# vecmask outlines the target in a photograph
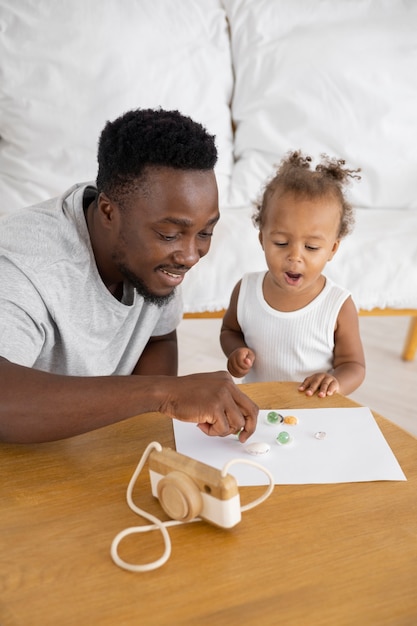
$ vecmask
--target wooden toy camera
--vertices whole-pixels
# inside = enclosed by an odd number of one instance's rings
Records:
[[[177,452],[169,448],[162,448],[162,450],[153,450],[149,456],[149,471],[153,496],[158,498],[162,507],[169,517],[175,520],[186,522],[199,517],[215,525],[225,528],[230,528],[236,525],[241,519],[240,499],[236,479],[230,474],[222,475],[221,471]]]

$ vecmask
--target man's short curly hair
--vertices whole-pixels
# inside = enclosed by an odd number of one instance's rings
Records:
[[[344,168],[345,161],[341,159],[331,159],[326,154],[321,155],[322,160],[315,169],[311,169],[311,157],[303,154],[299,151],[289,153],[281,162],[274,176],[266,185],[261,198],[255,205],[255,212],[253,216],[253,222],[258,227],[262,229],[266,206],[270,198],[278,188],[284,192],[292,192],[305,197],[317,198],[331,193],[341,204],[341,216],[338,237],[342,238],[350,232],[354,224],[354,217],[352,205],[346,200],[344,193],[344,186],[352,179],[360,179],[359,173],[360,169],[353,170]]]
[[[117,201],[142,186],[146,179],[146,168],[150,166],[163,166],[183,170],[213,170],[217,160],[217,151],[214,137],[199,123],[175,110],[151,109],[135,109],[127,112],[111,122],[107,122],[100,136],[98,146],[98,173],[96,181],[98,192],[103,192],[110,198]]]

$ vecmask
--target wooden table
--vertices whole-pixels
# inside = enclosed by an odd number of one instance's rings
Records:
[[[154,413],[61,442],[35,445],[0,445],[0,626],[130,626],[278,625],[295,626],[388,625],[397,626],[417,624],[417,440],[383,418],[374,416],[406,475],[408,481],[295,486],[277,486],[271,497],[258,507],[243,514],[242,522],[229,531],[201,522],[171,529],[172,556],[162,568],[146,573],[131,573],[118,568],[110,558],[109,549],[114,536],[122,529],[142,522],[128,507],[125,500],[126,486],[146,445],[153,440],[174,448],[171,420]],[[307,398],[297,392],[293,383],[264,383],[243,386],[261,408],[286,408],[356,406],[353,402],[340,396],[323,400]],[[163,553],[160,532],[128,537],[119,549],[125,559],[141,563],[154,560]],[[139,478],[135,501],[147,511],[164,518],[159,503],[151,496],[147,468]],[[242,504],[263,492],[264,487],[241,488]]]

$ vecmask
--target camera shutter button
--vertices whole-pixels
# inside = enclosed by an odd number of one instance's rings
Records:
[[[196,484],[191,477],[183,472],[174,470],[166,475],[158,482],[157,489],[157,495],[163,509],[172,519],[182,521],[189,521],[195,518],[201,513],[203,506],[202,496]]]

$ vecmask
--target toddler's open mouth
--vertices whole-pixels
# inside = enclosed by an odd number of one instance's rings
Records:
[[[291,272],[285,272],[287,283],[292,284],[297,284],[301,278],[303,274]]]

